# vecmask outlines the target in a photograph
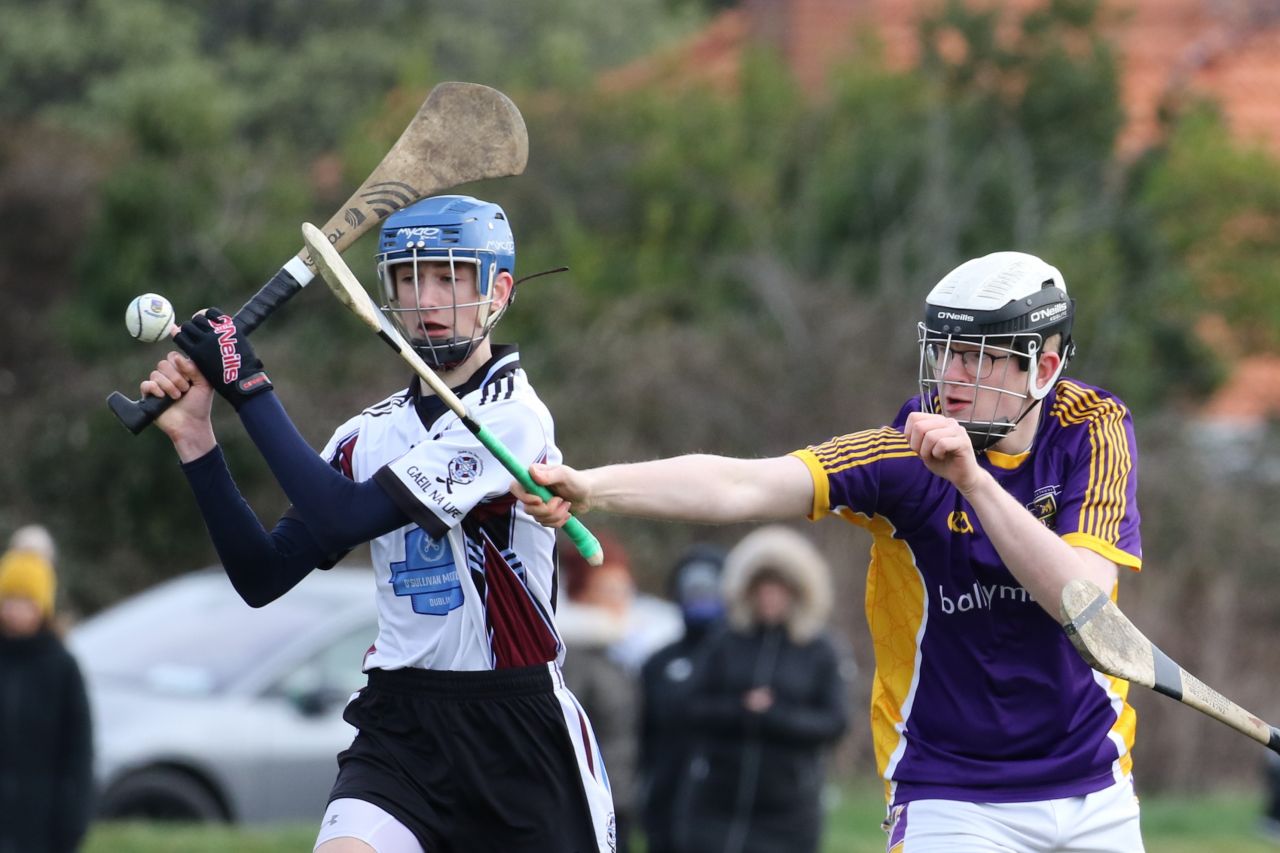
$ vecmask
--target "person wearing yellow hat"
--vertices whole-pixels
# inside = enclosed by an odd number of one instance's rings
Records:
[[[50,621],[53,615],[56,582],[52,566],[41,556],[33,552],[10,550],[0,560],[0,601],[4,602],[6,614],[1,624],[6,633],[16,635],[28,635],[36,632],[42,623]]]
[[[87,829],[92,807],[92,739],[89,706],[81,672],[54,627],[56,578],[51,559],[53,551],[31,537],[31,528],[22,528],[0,560],[0,695],[5,698],[6,713],[0,716],[0,853],[68,853],[77,849]]]

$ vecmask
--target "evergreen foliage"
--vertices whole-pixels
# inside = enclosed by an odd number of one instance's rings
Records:
[[[520,275],[567,263],[570,273],[525,283],[498,336],[522,342],[531,374],[556,414],[565,455],[580,465],[690,450],[770,455],[890,419],[916,386],[915,324],[924,293],[939,276],[969,256],[1016,247],[1058,264],[1079,303],[1075,373],[1116,390],[1144,419],[1202,399],[1226,368],[1221,359],[1276,346],[1280,334],[1280,168],[1272,156],[1231,140],[1210,104],[1171,112],[1164,142],[1134,159],[1115,153],[1123,118],[1115,51],[1102,36],[1100,0],[1050,0],[1011,20],[948,1],[921,25],[917,69],[888,70],[873,33],[859,33],[822,91],[805,91],[769,50],[751,51],[735,87],[664,81],[628,88],[600,83],[602,73],[670,46],[725,3],[688,0],[408,2],[11,0],[0,7],[0,234],[0,419],[11,452],[0,474],[0,532],[39,519],[60,537],[70,601],[85,612],[165,576],[215,559],[166,441],[157,434],[129,437],[101,403],[112,387],[131,394],[163,349],[141,350],[120,328],[124,306],[140,291],[164,292],[183,314],[211,304],[234,311],[299,247],[299,223],[325,219],[375,165],[435,82],[453,78],[496,85],[512,96],[530,124],[531,162],[526,176],[463,189],[503,202],[516,226]],[[294,419],[317,446],[339,420],[402,383],[398,365],[322,292],[305,292],[254,338]],[[270,525],[286,503],[228,411],[216,403],[219,434],[244,492]],[[685,541],[651,526],[617,522],[651,558],[649,586]],[[1194,526],[1193,487],[1152,493],[1150,507]],[[1185,444],[1170,437],[1143,458],[1196,478]],[[372,244],[367,238],[347,252],[354,270],[370,281]],[[1217,317],[1230,329],[1227,347],[1201,333]],[[1173,560],[1176,543],[1151,540],[1149,558]],[[1219,553],[1234,544],[1206,532],[1201,553]],[[1250,485],[1253,506],[1268,506],[1275,487]],[[1270,546],[1254,542],[1250,559],[1266,562]],[[697,534],[729,542],[739,530]],[[1196,658],[1168,650],[1195,671]]]

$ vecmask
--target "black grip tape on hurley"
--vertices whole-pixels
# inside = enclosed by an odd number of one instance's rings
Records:
[[[286,268],[281,268],[260,290],[237,311],[234,318],[237,329],[247,335],[259,326],[266,318],[304,288]],[[112,392],[107,399],[108,407],[132,434],[137,435],[148,426],[174,402],[172,398],[147,396],[135,401],[118,392]]]

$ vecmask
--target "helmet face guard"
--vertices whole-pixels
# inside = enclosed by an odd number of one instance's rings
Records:
[[[970,402],[967,411],[956,412],[956,420],[966,429],[977,451],[984,451],[1008,435],[1051,389],[1075,351],[1070,335],[1074,306],[1059,272],[1034,256],[1004,251],[967,262],[945,277],[926,299],[925,320],[918,325],[920,356],[918,376],[923,410],[945,414],[945,399],[951,397]],[[1061,362],[1042,385],[1037,382],[1039,362],[1048,339],[1059,334]],[[1028,373],[1026,385],[1018,388],[1008,381],[1014,365]],[[1005,400],[1017,400],[1017,405],[1004,404]]]
[[[1007,379],[1014,366],[1029,362],[1028,351],[1038,354],[1041,343],[1038,335],[1026,336],[1034,339],[1020,342],[1007,337],[999,338],[938,334],[920,323],[918,327],[920,350],[919,380],[923,410],[944,413],[944,398],[959,391],[969,401],[968,410],[956,413],[955,418],[969,435],[975,450],[984,451],[1009,434],[1038,398],[1029,387],[1023,391],[1010,389]],[[1001,405],[1004,399],[1018,400],[1016,417],[1001,413],[1015,407]],[[957,371],[953,365],[960,361],[961,369]],[[1033,372],[1029,384],[1035,382]]]
[[[450,251],[443,255],[414,251],[408,258],[379,264],[387,302],[381,308],[423,359],[434,368],[448,369],[466,360],[495,325],[502,312],[492,310],[493,294],[492,280],[496,275],[491,262],[487,271],[483,260]],[[474,323],[474,334],[434,338],[424,334],[426,318],[421,294],[432,264],[448,264],[448,279],[452,282],[453,295],[445,307],[450,313],[449,325],[456,331]],[[459,294],[459,267],[468,267],[474,274],[476,296]],[[402,290],[395,284],[403,266],[412,266],[413,293],[401,299]]]
[[[384,289],[383,311],[429,366],[447,370],[465,361],[496,325],[510,300],[494,309],[495,282],[501,272],[514,273],[514,240],[504,212],[498,206],[465,196],[440,196],[424,200],[390,216],[383,227],[376,262],[378,276]],[[455,334],[445,338],[428,337],[422,289],[431,264],[446,264],[453,289],[453,299],[433,309],[450,311],[448,321]],[[474,272],[475,295],[459,293],[458,271],[463,265]],[[402,265],[412,265],[413,292],[411,297],[396,285]]]

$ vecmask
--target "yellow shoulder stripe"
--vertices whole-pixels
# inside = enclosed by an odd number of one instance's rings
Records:
[[[901,432],[888,427],[863,431],[834,438],[822,444],[809,448],[822,465],[828,475],[834,474],[844,470],[884,459],[916,455]]]
[[[1056,399],[1050,414],[1064,426],[1079,424],[1087,425],[1091,455],[1089,477],[1078,528],[1080,533],[1093,536],[1105,542],[1114,543],[1119,540],[1119,527],[1127,508],[1126,488],[1133,464],[1124,425],[1127,410],[1114,399],[1100,397],[1094,390],[1067,381],[1058,383]]]

